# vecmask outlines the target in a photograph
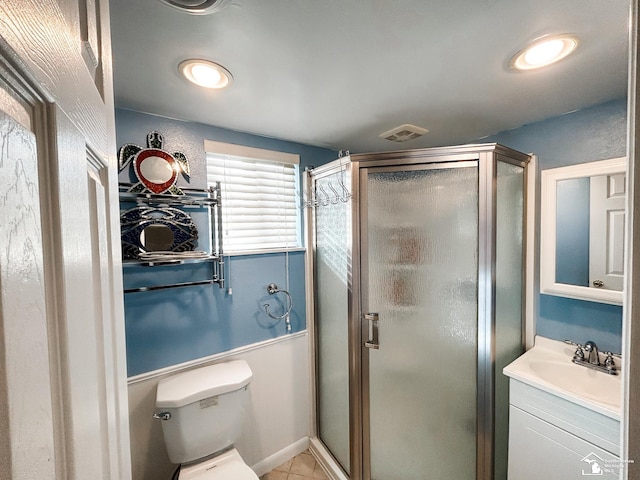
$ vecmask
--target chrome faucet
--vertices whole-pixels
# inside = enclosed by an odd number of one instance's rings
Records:
[[[576,347],[572,360],[573,363],[580,365],[612,375],[617,375],[618,369],[614,360],[614,357],[621,358],[620,354],[609,352],[604,352],[605,358],[604,363],[600,362],[599,350],[594,341],[588,341],[583,345],[575,343],[569,340],[563,341],[568,344]]]
[[[587,341],[584,346],[584,350],[587,355],[587,359],[588,363],[592,365],[598,366],[600,365],[599,352],[597,345],[592,341]]]

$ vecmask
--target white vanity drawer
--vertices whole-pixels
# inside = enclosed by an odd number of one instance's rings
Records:
[[[620,455],[620,421],[589,409],[575,403],[556,396],[511,378],[510,383],[510,404],[533,415],[615,455]]]
[[[510,410],[510,423],[508,480],[564,480],[586,478],[595,474],[600,479],[618,480],[620,464],[617,457],[585,440],[536,417],[511,405]]]

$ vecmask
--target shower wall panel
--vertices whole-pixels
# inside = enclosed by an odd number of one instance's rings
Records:
[[[503,368],[515,358],[523,353],[523,331],[524,301],[522,294],[524,286],[524,217],[525,171],[523,167],[499,161],[497,165],[496,196],[496,238],[495,301],[495,402],[494,406],[495,430],[495,457],[494,466],[496,479],[506,479],[509,418],[509,389],[508,378],[501,374]]]
[[[349,444],[349,407],[348,290],[351,228],[350,202],[333,202],[324,200],[326,204],[319,203],[316,208],[315,223],[315,263],[314,267],[315,285],[315,321],[317,344],[317,393],[318,435],[329,449],[345,471],[349,472],[350,463]],[[315,188],[319,192],[331,192],[331,187],[339,187],[338,178],[344,183],[345,171],[339,171],[317,180]]]

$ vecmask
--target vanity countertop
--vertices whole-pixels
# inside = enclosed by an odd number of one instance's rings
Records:
[[[503,369],[503,373],[509,377],[597,412],[616,420],[621,420],[621,408],[622,386],[620,371],[617,375],[611,375],[574,364],[572,359],[575,348],[562,342],[536,335],[535,346]],[[616,364],[620,363],[617,358]]]

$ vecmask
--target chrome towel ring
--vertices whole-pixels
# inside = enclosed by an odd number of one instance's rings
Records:
[[[277,293],[283,293],[287,296],[288,300],[288,306],[284,314],[280,316],[274,315],[269,311],[270,305],[267,303],[263,305],[265,311],[269,317],[279,320],[288,317],[292,309],[293,305],[293,301],[291,296],[288,291],[277,288],[279,287],[274,283],[268,284],[267,290],[270,295],[273,295]]]

